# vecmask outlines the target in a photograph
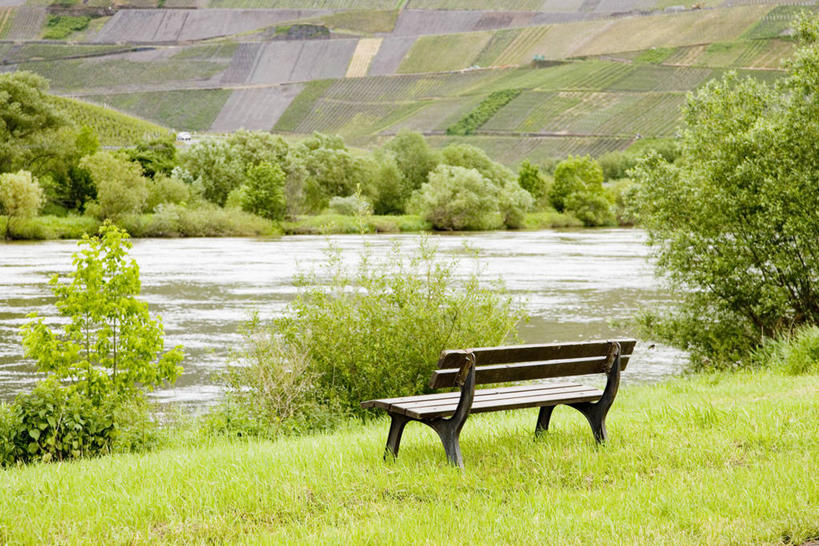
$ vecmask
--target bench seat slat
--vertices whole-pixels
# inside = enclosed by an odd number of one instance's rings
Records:
[[[589,388],[589,389],[563,393],[553,393],[533,394],[525,396],[519,396],[497,400],[474,401],[470,413],[477,413],[553,405],[561,403],[590,402],[598,400],[602,394],[601,390]],[[421,408],[404,410],[404,415],[417,419],[429,419],[451,415],[455,410],[458,403],[446,403],[440,405]]]
[[[453,399],[457,401],[460,396],[460,391],[454,391],[450,392],[439,393],[372,400],[361,402],[360,406],[365,409],[374,407],[388,409],[394,405],[414,402],[418,400],[444,400]],[[476,390],[475,395],[480,396],[493,394],[499,392],[524,392],[534,390],[541,390],[545,388],[557,388],[575,385],[577,383],[534,383],[536,384],[519,385],[486,389]]]
[[[534,390],[519,391],[517,390],[503,391],[494,393],[485,393],[480,391],[476,391],[472,408],[479,402],[487,402],[497,400],[537,396],[566,394],[580,392],[590,392],[590,390],[597,390],[581,385],[564,385],[557,388],[545,388]],[[395,404],[390,407],[391,410],[398,410],[402,409],[406,410],[419,411],[426,407],[433,407],[452,404],[457,405],[458,399],[453,400],[419,400],[407,403]]]

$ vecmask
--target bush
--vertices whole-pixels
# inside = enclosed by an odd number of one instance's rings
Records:
[[[270,235],[274,233],[274,226],[270,221],[235,208],[224,209],[208,203],[196,208],[191,208],[173,204],[163,204],[158,206],[154,214],[148,215],[129,215],[119,219],[117,223],[135,237],[205,237]]]
[[[147,183],[148,193],[145,208],[146,212],[154,212],[159,205],[168,203],[173,204],[181,204],[191,200],[191,190],[190,186],[181,180],[173,177],[168,177],[158,172],[153,179],[149,179]]]
[[[603,177],[605,181],[616,180],[627,177],[627,172],[637,164],[637,155],[628,152],[618,151],[614,151],[604,154],[596,159],[601,168],[603,173]]]
[[[507,89],[492,93],[485,99],[473,110],[455,124],[447,128],[446,133],[450,135],[467,135],[471,134],[485,123],[502,108],[520,95],[522,91],[519,89]]]
[[[247,181],[240,195],[241,208],[245,211],[274,221],[284,219],[286,207],[284,191],[286,176],[283,170],[275,163],[263,162],[250,168],[247,173]]]
[[[48,15],[46,22],[46,28],[42,36],[45,39],[63,39],[75,32],[83,30],[87,28],[91,18],[87,16]]]
[[[589,157],[572,156],[559,163],[555,170],[554,182],[549,192],[549,200],[558,212],[570,212],[579,219],[587,226],[597,226],[610,225],[614,223],[615,217],[602,185],[603,177],[602,170],[598,163]]]
[[[254,326],[245,353],[254,356],[249,363],[246,379],[233,386],[254,393],[245,404],[281,408],[279,389],[272,380],[288,370],[302,370],[309,375],[309,382],[301,383],[299,389],[306,395],[300,400],[310,408],[314,396],[319,406],[363,416],[359,403],[365,399],[429,392],[427,381],[443,349],[499,344],[512,334],[523,312],[498,285],[484,286],[475,273],[455,283],[456,262],[441,262],[436,259],[435,248],[423,240],[417,251],[410,255],[398,245],[383,261],[375,261],[365,252],[354,271],[344,266],[337,251],[328,260],[329,286],[322,286],[315,273],[299,278],[300,291],[280,319],[275,319],[266,331]],[[260,400],[267,388],[262,385],[271,385],[272,400]],[[288,412],[270,411],[275,418]],[[298,380],[288,376],[277,381]]]
[[[547,198],[550,188],[550,184],[546,177],[542,174],[537,166],[532,164],[527,161],[521,163],[518,173],[518,182],[521,188],[527,191],[537,203],[541,203]]]
[[[414,195],[409,210],[426,218],[436,230],[487,230],[501,228],[504,220],[499,209],[497,197],[498,188],[474,169],[441,165],[429,174],[429,181]]]
[[[371,215],[373,211],[372,206],[365,198],[357,194],[346,197],[334,197],[330,200],[329,207],[334,213],[349,216],[362,216]]]

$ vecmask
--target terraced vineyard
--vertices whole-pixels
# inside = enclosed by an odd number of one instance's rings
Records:
[[[220,89],[218,90],[201,90],[154,92],[88,96],[89,100],[99,103],[111,105],[118,109],[136,113],[142,117],[152,120],[159,121],[178,130],[197,131],[204,131],[209,129],[220,112],[231,93],[229,90]]]
[[[78,100],[54,96],[52,99],[57,107],[70,119],[79,126],[88,125],[94,129],[102,144],[108,146],[120,146],[131,145],[142,138],[153,138],[173,134],[168,129],[154,123],[128,115],[112,109]]]
[[[7,7],[6,8],[0,7],[0,39],[5,38],[7,32],[10,27],[10,23],[14,12],[13,8]]]

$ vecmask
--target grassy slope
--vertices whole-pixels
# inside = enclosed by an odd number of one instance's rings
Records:
[[[583,417],[566,407],[556,410],[551,432],[543,440],[531,441],[536,410],[474,416],[466,425],[461,441],[467,468],[463,472],[447,467],[440,445],[432,432],[415,424],[408,427],[399,460],[385,464],[380,457],[387,428],[385,420],[323,436],[240,443],[217,441],[155,453],[0,471],[0,542],[122,543],[169,542],[225,542],[385,544],[425,543],[696,544],[798,544],[819,536],[819,477],[815,471],[819,450],[819,376],[788,378],[767,373],[741,373],[676,380],[652,387],[624,387],[609,417],[610,444],[596,449]]]
[[[231,94],[229,89],[215,89],[213,90],[200,90],[153,92],[90,96],[89,99],[102,103],[110,104],[119,109],[135,113],[143,117],[153,120],[161,121],[166,124],[179,130],[205,131],[209,128]]]

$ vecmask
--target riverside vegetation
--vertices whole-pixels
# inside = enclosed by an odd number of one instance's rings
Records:
[[[423,244],[413,256],[399,248],[381,264],[365,253],[352,271],[329,255],[330,284],[321,288],[309,273],[297,280],[299,291],[281,318],[266,324],[250,321],[223,405],[202,418],[157,430],[149,421],[134,419],[114,430],[144,431],[122,450],[143,451],[159,443],[162,453],[123,454],[63,465],[38,464],[0,470],[0,538],[5,542],[249,542],[530,542],[692,544],[735,543],[806,544],[819,540],[819,483],[814,464],[819,452],[819,333],[813,280],[815,221],[786,206],[816,194],[818,138],[819,21],[804,19],[799,27],[800,44],[784,81],[771,89],[729,77],[688,98],[680,160],[672,164],[653,154],[636,163],[635,215],[644,222],[658,255],[658,267],[681,293],[679,303],[666,315],[643,317],[642,326],[691,352],[697,373],[656,385],[624,388],[609,421],[613,439],[595,449],[581,416],[557,410],[561,425],[535,442],[525,434],[534,429],[535,413],[478,415],[463,432],[462,447],[475,467],[461,471],[445,467],[432,431],[420,430],[406,439],[400,461],[381,461],[384,424],[356,407],[362,398],[420,391],[441,347],[494,344],[512,335],[523,313],[501,286],[482,286],[475,275],[452,283],[453,265],[436,261],[434,250]],[[138,289],[135,266],[126,259],[123,232],[107,223],[98,238],[85,240],[71,284],[55,286],[61,311],[74,318],[55,338],[41,321],[28,324],[25,339],[29,353],[56,376],[44,384],[66,396],[48,396],[47,404],[69,407],[75,436],[94,418],[93,393],[102,392],[123,400],[142,400],[139,385],[176,377],[176,352],[158,353],[161,331],[132,299]],[[115,451],[113,440],[100,449],[46,456],[37,443],[40,437],[58,438],[41,402],[25,413],[30,394],[0,408],[0,439],[15,448],[21,435],[29,445],[4,457],[8,464]],[[127,316],[152,330],[151,342],[118,381],[110,354],[113,324]],[[564,196],[564,207],[577,192],[599,193],[599,173],[574,179],[556,171],[549,195]],[[775,233],[782,236],[759,262],[747,242]],[[577,159],[569,172],[595,170]],[[98,316],[98,293],[110,314]],[[345,205],[360,208],[360,195]]]
[[[452,144],[435,151],[419,133],[403,132],[372,152],[350,149],[340,137],[318,134],[300,141],[289,141],[269,133],[240,131],[223,138],[207,138],[179,151],[170,135],[151,138],[115,151],[103,150],[93,127],[71,123],[63,102],[52,100],[42,77],[22,72],[0,75],[0,89],[10,97],[0,108],[3,142],[0,146],[0,213],[6,239],[76,238],[93,232],[107,219],[138,237],[250,235],[339,231],[478,230],[533,227],[613,225],[632,222],[625,210],[630,183],[625,171],[640,153],[610,153],[598,163],[587,155],[541,166],[523,163],[517,173],[489,158],[481,149],[465,144]],[[604,187],[603,180],[623,179]]]

